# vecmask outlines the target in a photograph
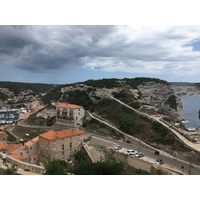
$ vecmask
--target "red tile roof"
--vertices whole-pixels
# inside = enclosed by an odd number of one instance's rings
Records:
[[[39,156],[38,155],[40,154],[36,153],[32,155],[31,158],[35,158]]]
[[[52,130],[49,131],[45,133],[41,134],[40,133],[40,137],[42,137],[48,140],[54,140],[58,138],[62,138],[71,137],[75,135],[79,135],[84,134],[84,131],[82,130],[64,130],[56,132]]]
[[[66,108],[75,109],[80,108],[84,108],[81,106],[73,104],[62,103],[57,105],[59,107]]]
[[[5,132],[1,131],[0,130],[0,135],[3,134],[1,135],[6,134]]]
[[[23,160],[28,158],[27,157],[18,155],[16,154],[13,154],[9,155],[9,156],[19,160]]]
[[[15,149],[20,147],[20,144],[8,144],[5,142],[0,142],[0,150],[8,150]]]
[[[36,137],[25,143],[26,146],[31,146],[32,144],[37,142],[38,140],[39,142],[39,136]]]

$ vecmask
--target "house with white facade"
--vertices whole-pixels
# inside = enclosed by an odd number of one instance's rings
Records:
[[[61,104],[56,105],[56,124],[68,126],[73,128],[78,127],[79,127],[80,123],[81,123],[81,119],[85,116],[85,111],[83,107],[78,105],[65,103],[61,103]]]

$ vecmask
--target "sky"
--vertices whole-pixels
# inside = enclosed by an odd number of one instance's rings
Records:
[[[84,81],[90,79],[115,78],[120,78],[149,77],[158,78],[172,82],[176,82],[185,81],[189,82],[200,81],[200,26],[196,25],[145,25],[68,25],[15,25],[11,26],[7,25],[0,25],[0,68],[4,70],[0,75],[0,81],[7,81],[32,82],[63,84]]]
[[[168,0],[167,3],[162,1],[156,0],[149,1],[141,0],[137,3],[133,4],[134,1],[118,1],[105,1],[103,0],[99,3],[89,0],[81,1],[75,0],[71,3],[60,0],[58,4],[51,1],[42,1],[34,0],[30,7],[25,0],[20,0],[16,2],[12,2],[12,7],[10,7],[10,0],[2,4],[0,15],[0,81],[11,81],[35,83],[67,84],[85,81],[90,79],[115,78],[125,78],[146,77],[159,78],[171,82],[200,82],[200,24],[198,23],[199,15],[198,17],[199,10],[194,0],[186,1],[181,1],[181,8],[180,2]]]

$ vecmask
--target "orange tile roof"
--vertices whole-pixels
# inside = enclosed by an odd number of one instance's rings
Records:
[[[2,134],[7,134],[5,132],[1,131],[0,132],[0,136]]]
[[[12,155],[17,154],[17,150],[18,152],[17,148],[16,150],[10,152],[9,155]]]
[[[4,148],[7,144],[5,141],[0,141],[0,150]]]
[[[37,142],[38,140],[39,142],[39,136],[36,137],[25,143],[26,146],[31,146],[32,144]]]
[[[56,132],[52,130],[49,131],[45,133],[41,134],[40,133],[40,137],[42,137],[48,140],[54,140],[58,138],[60,139],[61,138],[71,137],[71,136],[84,134],[84,131],[82,130],[64,130]]]
[[[15,148],[17,148],[21,145],[19,144],[12,144],[2,143],[1,141],[0,145],[0,149],[3,150],[9,150]]]
[[[31,158],[35,158],[39,156],[38,155],[40,154],[36,153],[32,155]]]
[[[23,160],[27,158],[27,157],[14,154],[13,154],[9,156],[19,160]]]
[[[73,104],[62,103],[57,105],[59,107],[66,108],[75,109],[80,108],[84,108],[81,106]]]
[[[3,149],[5,150],[9,150],[15,148],[17,148],[21,145],[19,144],[10,144],[6,145]]]

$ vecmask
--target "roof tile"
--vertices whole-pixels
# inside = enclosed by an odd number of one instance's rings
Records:
[[[56,132],[52,130],[49,131],[45,133],[41,134],[40,133],[40,137],[42,137],[49,140],[54,140],[58,138],[62,138],[71,137],[71,136],[84,134],[84,131],[82,130],[64,130]]]

